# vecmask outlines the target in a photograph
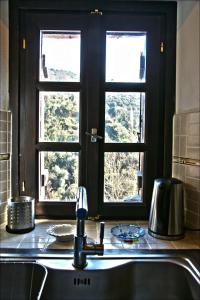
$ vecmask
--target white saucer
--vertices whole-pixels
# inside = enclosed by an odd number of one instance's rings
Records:
[[[52,236],[56,237],[56,240],[59,242],[64,242],[73,240],[74,236],[73,231],[73,226],[69,224],[57,224],[59,225],[54,225],[50,226],[47,230],[47,233]]]

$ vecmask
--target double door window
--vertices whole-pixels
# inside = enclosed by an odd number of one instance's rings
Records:
[[[89,216],[100,216],[110,218],[143,218],[147,216],[151,199],[153,180],[163,173],[163,139],[162,130],[164,126],[163,82],[164,78],[162,71],[164,67],[165,55],[162,50],[164,32],[162,15],[153,16],[140,14],[134,15],[114,13],[102,14],[92,14],[36,12],[25,12],[22,21],[21,37],[23,46],[20,52],[20,98],[19,179],[22,187],[20,194],[30,194],[37,199],[37,211],[40,215],[74,217],[77,189],[80,184],[87,187]]]

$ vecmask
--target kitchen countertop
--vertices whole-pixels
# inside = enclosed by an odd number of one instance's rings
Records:
[[[44,298],[61,299],[60,295],[66,296],[66,290],[74,286],[71,279],[76,278],[80,279],[82,274],[83,278],[92,278],[92,283],[96,277],[99,286],[99,279],[104,278],[104,274],[113,274],[108,279],[112,277],[118,269],[113,271],[113,266],[119,265],[119,273],[128,262],[136,264],[142,262],[143,265],[149,262],[144,269],[146,268],[147,272],[139,275],[143,283],[135,286],[145,286],[144,282],[145,274],[148,274],[152,267],[151,263],[158,263],[164,268],[158,273],[154,274],[155,283],[158,284],[160,277],[162,282],[162,278],[164,283],[169,281],[168,285],[171,292],[171,282],[176,278],[180,278],[175,271],[180,265],[183,271],[189,270],[193,276],[193,280],[199,281],[200,263],[200,231],[186,231],[183,239],[175,241],[170,241],[162,240],[151,237],[148,233],[148,222],[140,221],[105,221],[104,250],[103,256],[96,256],[92,255],[87,257],[87,267],[83,270],[89,273],[82,273],[83,271],[75,268],[73,264],[74,260],[73,240],[66,242],[57,242],[55,238],[47,233],[47,229],[51,226],[57,224],[71,224],[76,231],[76,221],[62,220],[36,220],[36,224],[35,229],[28,233],[24,234],[18,234],[8,233],[5,229],[5,224],[0,227],[0,260],[3,264],[7,263],[16,264],[16,262],[29,263],[34,263],[38,264],[47,270],[47,286]],[[123,242],[111,234],[111,227],[121,224],[136,224],[144,228],[145,234],[136,241],[129,243]],[[99,241],[99,222],[90,221],[86,221],[85,231],[87,235],[87,240],[92,242]],[[79,298],[87,299],[87,290],[84,285]],[[73,294],[78,290],[76,285],[71,293]],[[173,271],[170,274],[167,270],[171,269],[174,265]],[[133,278],[138,273],[132,272]],[[149,290],[153,287],[150,284],[150,289],[147,288],[149,297]],[[183,288],[179,282],[181,293]],[[173,288],[177,289],[176,281]],[[89,291],[91,294],[91,287],[89,284]],[[124,296],[127,289],[125,288],[123,295]],[[121,275],[122,281],[125,275]],[[167,277],[161,276],[166,273]],[[95,274],[98,269],[100,273]],[[127,271],[127,276],[131,274]],[[95,277],[90,277],[92,273]],[[115,287],[116,280],[113,281]],[[103,274],[102,278],[98,275]],[[156,286],[156,296],[157,294],[157,285]],[[106,292],[107,290],[107,281],[106,283]],[[83,290],[85,297],[82,295]],[[135,266],[131,270],[135,270]],[[75,271],[74,275],[71,271]]]
[[[200,231],[186,230],[184,238],[176,241],[168,241],[154,238],[148,234],[148,221],[105,221],[104,244],[105,250],[173,250],[200,249]],[[22,234],[18,234],[8,233],[5,228],[5,224],[0,225],[0,249],[28,249],[53,250],[73,250],[73,241],[63,242],[57,242],[55,237],[49,235],[46,231],[49,226],[57,224],[71,224],[74,228],[74,233],[76,229],[76,220],[49,220],[39,219],[35,222],[36,224],[35,229],[28,233]],[[145,232],[145,235],[136,241],[130,243],[124,242],[115,237],[111,233],[111,229],[112,227],[122,223],[129,224],[136,224],[144,228]],[[86,221],[86,226],[85,231],[88,241],[93,242],[99,242],[99,222],[91,221]]]

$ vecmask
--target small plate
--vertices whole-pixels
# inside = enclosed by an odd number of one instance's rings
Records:
[[[111,229],[111,233],[115,236],[121,240],[129,242],[128,241],[138,240],[141,237],[145,235],[145,229],[137,225],[129,224],[120,224],[112,228]]]
[[[64,242],[68,241],[73,240],[74,236],[73,231],[73,226],[69,224],[57,224],[59,225],[54,225],[50,226],[47,230],[47,233],[52,236],[56,237],[56,240],[59,242]]]

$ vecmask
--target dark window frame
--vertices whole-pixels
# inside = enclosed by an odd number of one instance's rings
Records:
[[[175,72],[176,38],[176,3],[172,2],[149,2],[125,1],[94,1],[73,1],[63,0],[59,1],[59,6],[53,1],[38,1],[12,0],[10,2],[10,107],[13,114],[13,125],[12,164],[12,189],[13,195],[18,195],[20,190],[19,175],[19,162],[21,158],[20,153],[19,140],[23,135],[23,127],[20,131],[19,106],[19,90],[24,87],[19,87],[21,70],[20,71],[19,59],[21,51],[21,42],[23,35],[20,31],[22,17],[24,12],[30,10],[42,11],[46,10],[54,12],[55,10],[76,11],[82,12],[91,11],[98,7],[105,12],[132,13],[136,15],[141,12],[150,15],[162,15],[165,29],[165,35],[163,38],[166,48],[162,70],[163,84],[160,95],[163,99],[163,107],[159,108],[164,111],[164,125],[160,129],[160,133],[163,137],[163,154],[158,158],[163,161],[162,168],[158,170],[159,176],[167,177],[171,177],[172,147],[172,120],[175,109]],[[62,210],[62,206],[52,213],[52,204],[50,204],[50,208],[46,210],[46,215],[51,215],[51,217],[59,217]],[[110,218],[108,204],[108,212],[105,217]],[[108,89],[112,90],[112,84]],[[139,219],[142,215],[138,214]],[[111,218],[115,218],[114,214]],[[43,86],[46,84],[42,82]]]

